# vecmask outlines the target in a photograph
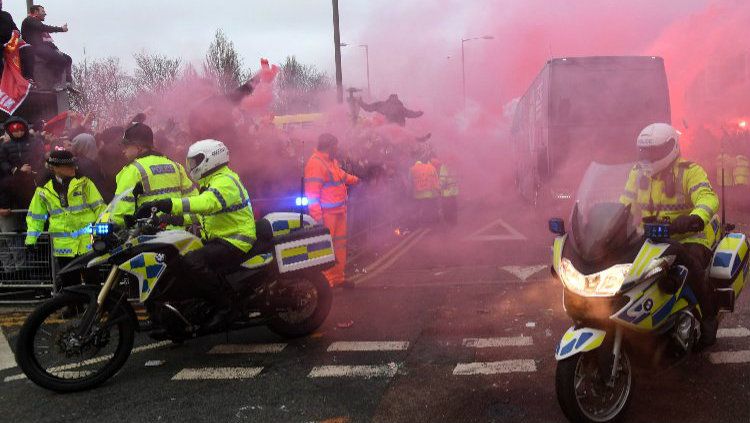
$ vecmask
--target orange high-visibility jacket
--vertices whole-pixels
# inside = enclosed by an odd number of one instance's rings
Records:
[[[415,199],[419,199],[434,198],[438,196],[440,186],[438,174],[436,168],[429,162],[425,163],[418,161],[410,168],[410,176],[412,183],[413,194]]]
[[[323,211],[334,213],[342,213],[346,211],[347,185],[354,185],[360,180],[356,177],[347,173],[339,166],[338,161],[330,158],[328,154],[316,150],[306,164],[304,172],[304,178],[305,194],[308,199],[310,215],[319,222],[322,218]]]

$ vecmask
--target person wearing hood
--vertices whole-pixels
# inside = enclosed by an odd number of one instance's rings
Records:
[[[25,120],[19,117],[11,117],[4,123],[4,128],[10,139],[0,146],[0,173],[3,183],[3,188],[10,195],[13,208],[25,208],[31,200],[36,184],[36,179],[45,173],[44,166],[44,146],[38,138],[30,134],[29,125]]]
[[[75,136],[70,144],[70,151],[76,156],[79,174],[88,177],[100,190],[105,184],[104,176],[98,161],[98,152],[94,136],[87,133],[83,133]],[[102,194],[106,201],[110,201],[113,197],[105,196],[103,192]]]
[[[25,242],[27,246],[33,248],[44,230],[45,222],[49,220],[49,232],[52,243],[52,253],[61,269],[76,258],[91,251],[90,226],[104,210],[106,206],[94,183],[87,177],[78,174],[76,160],[72,152],[64,150],[51,151],[46,163],[51,173],[46,183],[36,189],[28,211],[26,219],[28,230]],[[68,274],[55,283],[57,288],[78,284],[82,281],[79,274]],[[83,278],[95,284],[95,274],[87,273]]]

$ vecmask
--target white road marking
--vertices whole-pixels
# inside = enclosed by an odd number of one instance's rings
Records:
[[[722,328],[717,331],[717,338],[733,338],[746,337],[750,336],[750,330],[744,327],[737,327],[735,328]]]
[[[363,342],[357,342],[339,341],[331,344],[327,350],[328,352],[343,351],[355,351],[359,352],[368,351],[400,351],[407,350],[410,342],[403,341]]]
[[[272,343],[268,344],[224,344],[215,346],[207,353],[212,354],[261,354],[278,353],[284,350],[288,344],[284,343]]]
[[[382,365],[327,365],[314,367],[308,375],[309,378],[347,377],[352,378],[363,378],[368,379],[378,377],[386,377],[390,378],[395,376],[398,370],[399,365],[395,363],[390,363]]]
[[[534,360],[528,359],[518,359],[516,360],[510,360],[494,362],[486,362],[460,363],[454,368],[453,375],[459,376],[480,375],[488,375],[521,372],[536,372],[537,368]]]
[[[262,371],[264,367],[208,367],[206,368],[185,368],[175,375],[171,380],[226,380],[247,379],[257,377]]]
[[[750,350],[742,350],[740,351],[728,351],[712,353],[709,354],[709,361],[714,364],[731,364],[750,363]]]
[[[525,236],[519,232],[501,218],[496,219],[467,237],[465,240],[470,241],[493,241],[516,240],[528,240]],[[497,226],[501,226],[507,233],[499,235],[497,234],[486,234],[484,233]]]
[[[467,338],[463,340],[463,346],[469,348],[487,348],[510,347],[529,346],[533,345],[533,338],[531,337],[517,336],[519,337],[507,337],[485,338]]]
[[[530,277],[535,274],[550,267],[547,265],[534,265],[532,266],[505,266],[501,268],[506,271],[507,271],[517,277],[524,282]]]
[[[81,362],[64,365],[48,369],[47,372],[56,373],[65,371],[110,360],[113,356],[111,353],[106,355],[86,360]],[[145,345],[138,347],[132,349],[131,354],[159,348],[172,344],[172,341],[162,341]],[[4,378],[4,382],[8,382],[25,379],[27,377],[23,374],[9,376]]]
[[[0,370],[10,369],[11,368],[16,367],[16,362],[12,351],[9,344],[0,328]]]

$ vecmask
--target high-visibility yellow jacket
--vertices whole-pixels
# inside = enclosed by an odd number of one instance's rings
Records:
[[[440,183],[437,171],[433,165],[429,162],[425,163],[418,161],[410,168],[410,177],[412,185],[412,191],[415,199],[427,199],[437,197],[440,189]]]
[[[224,166],[197,181],[201,190],[199,195],[182,198],[172,198],[172,214],[192,214],[199,215],[206,239],[223,239],[244,252],[249,252],[256,239],[256,231],[254,215],[247,191],[241,183],[238,175],[226,166]],[[186,216],[186,221],[191,220]]]
[[[187,175],[183,166],[157,153],[150,152],[127,165],[117,174],[116,179],[117,186],[115,194],[118,195],[127,190],[135,187],[137,183],[142,183],[143,193],[137,196],[127,196],[121,201],[113,212],[112,222],[123,225],[123,215],[133,215],[137,209],[145,202],[168,198],[180,198],[195,195],[197,191],[193,183]]]
[[[458,196],[459,190],[458,181],[454,172],[448,167],[444,164],[440,164],[439,175],[441,194],[442,197],[453,197]]]
[[[94,222],[106,207],[99,192],[93,182],[86,177],[76,177],[71,180],[68,186],[66,198],[61,198],[55,189],[51,180],[42,186],[37,188],[30,204],[26,219],[28,230],[25,241],[25,245],[34,245],[44,229],[45,221],[49,218],[49,230],[52,241],[53,255],[57,257],[73,257],[84,254],[91,249],[90,224]]]
[[[694,163],[679,158],[671,168],[662,172],[654,178],[647,177],[641,173],[637,166],[632,169],[629,175],[624,194],[620,198],[620,202],[627,205],[632,203],[631,212],[642,219],[651,217],[661,220],[668,219],[673,222],[677,217],[690,214],[700,217],[706,225],[702,233],[675,237],[682,242],[690,242],[702,244],[708,248],[712,247],[719,230],[717,221],[714,217],[719,207],[719,198],[712,188],[706,173],[702,167]]]
[[[735,166],[733,172],[734,185],[741,185],[746,186],[750,185],[750,162],[746,156],[742,155],[735,156]]]
[[[723,172],[724,186],[730,187],[735,185],[734,178],[735,158],[726,153],[722,153],[717,156],[716,167],[716,185],[721,187],[722,181],[722,168]]]

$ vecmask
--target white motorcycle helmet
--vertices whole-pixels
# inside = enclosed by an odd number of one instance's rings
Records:
[[[187,154],[187,166],[189,175],[193,180],[197,181],[207,175],[214,170],[228,163],[229,161],[229,155],[228,148],[221,141],[210,139],[197,141],[189,147]]]
[[[670,125],[665,123],[654,123],[644,128],[640,133],[637,139],[638,157],[639,167],[645,176],[652,177],[665,169],[675,161],[680,156],[679,141],[680,133]]]

